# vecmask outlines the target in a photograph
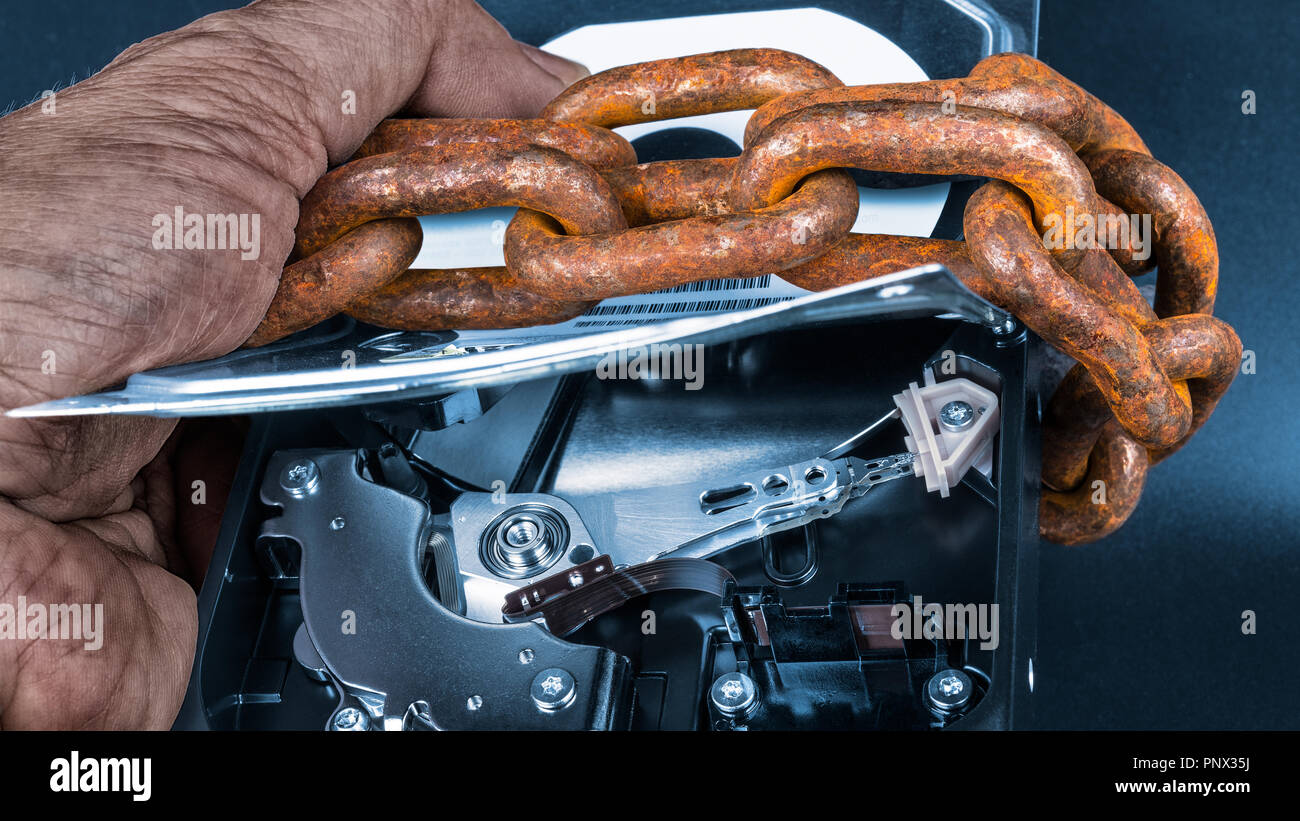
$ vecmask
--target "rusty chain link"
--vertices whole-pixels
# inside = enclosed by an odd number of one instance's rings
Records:
[[[982,60],[966,78],[852,87],[804,57],[772,49],[744,49],[625,66],[585,78],[564,91],[534,120],[389,120],[379,124],[350,161],[324,176],[303,200],[295,250],[271,307],[248,345],[265,344],[338,313],[396,329],[501,328],[559,322],[579,315],[596,301],[704,280],[776,273],[800,288],[823,290],[927,263],[941,262],[975,292],[1010,311],[1039,336],[1077,361],[1047,404],[1043,422],[1041,534],[1061,544],[1086,543],[1116,530],[1135,509],[1149,467],[1172,453],[1203,425],[1237,373],[1242,345],[1230,327],[1212,316],[1218,273],[1217,245],[1206,213],[1183,180],[1153,157],[1131,126],[1106,105],[1038,60],[1005,53]],[[963,241],[849,233],[859,207],[851,169],[988,178],[966,205]],[[408,271],[422,241],[417,216],[501,205],[520,207],[505,233],[505,267]],[[685,116],[753,108],[740,157],[638,163],[633,147],[610,128]],[[1155,254],[1117,226],[1132,215],[1150,215]],[[1155,266],[1159,270],[1154,308],[1129,279]],[[1063,237],[1091,236],[1093,243],[1046,242],[1054,230]],[[1111,231],[1101,246],[1094,240],[1103,225]]]

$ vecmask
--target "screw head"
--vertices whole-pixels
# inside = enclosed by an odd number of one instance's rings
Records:
[[[725,674],[716,679],[710,690],[710,699],[716,710],[725,717],[741,721],[751,715],[759,705],[757,686],[753,679],[742,673],[736,672]]]
[[[467,698],[466,705],[467,710],[471,712],[475,712],[482,708],[483,702],[483,698],[478,695],[473,695]]]
[[[969,427],[974,423],[976,415],[973,407],[967,402],[959,400],[954,400],[943,405],[938,415],[940,425],[946,430],[958,432]]]
[[[505,529],[504,536],[506,542],[509,546],[517,548],[526,547],[537,539],[540,529],[536,521],[530,518],[521,518],[517,521],[512,523]]]
[[[941,712],[948,713],[961,710],[969,703],[973,690],[971,678],[963,671],[950,668],[937,673],[929,679],[926,689],[927,698],[933,708]]]
[[[330,522],[329,526],[331,530],[337,531],[343,529],[346,525],[346,520],[342,517],[335,517]]]
[[[331,722],[331,731],[364,731],[369,729],[370,723],[369,717],[360,709],[353,707],[345,707],[335,713]]]
[[[283,489],[296,498],[301,498],[312,493],[317,489],[319,482],[319,470],[316,464],[310,459],[298,459],[285,466],[281,472],[280,483]]]
[[[569,672],[560,668],[548,668],[539,672],[533,680],[530,691],[533,699],[538,708],[546,712],[556,712],[570,705],[576,699],[576,682]]]
[[[525,504],[516,506],[498,516],[485,529],[480,541],[480,553],[491,571],[496,575],[511,578],[526,578],[553,564],[564,553],[568,540],[568,526],[562,515],[554,509],[542,504]]]
[[[532,663],[535,657],[534,651],[530,648],[524,648],[518,652],[518,659],[521,664],[526,665]]]

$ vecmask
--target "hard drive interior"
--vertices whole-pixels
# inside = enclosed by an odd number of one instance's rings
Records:
[[[237,729],[788,729],[1004,727],[1025,721],[1032,680],[1033,516],[1035,505],[1037,394],[1025,378],[1026,335],[1004,339],[976,325],[938,318],[821,325],[710,346],[695,377],[707,391],[673,379],[603,379],[597,374],[573,375],[407,403],[258,417],[243,462],[222,535],[200,602],[202,623],[198,662],[179,726]],[[927,370],[937,384],[963,379],[991,392],[1002,412],[985,459],[943,498],[905,468],[864,495],[748,540],[744,529],[646,563],[663,544],[678,545],[730,515],[750,527],[748,507],[843,481],[834,471],[908,449],[890,397]],[[995,634],[931,638],[921,622],[925,604],[993,606]],[[560,597],[505,624],[502,609],[513,590]],[[918,611],[899,638],[897,603]],[[770,494],[773,475],[792,485]],[[865,437],[853,436],[883,418]]]

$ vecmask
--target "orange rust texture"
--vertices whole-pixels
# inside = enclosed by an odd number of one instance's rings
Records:
[[[629,226],[638,226],[699,216],[732,213],[728,201],[731,177],[737,158],[705,159],[663,161],[609,170],[602,173],[619,199]]]
[[[1160,367],[1144,335],[1130,322],[1117,315],[1104,300],[1069,276],[1044,251],[1031,225],[1029,207],[1022,194],[1004,183],[993,182],[979,189],[966,206],[964,226],[973,262],[984,276],[988,298],[1015,314],[1044,339],[1085,365],[1110,407],[1127,432],[1147,447],[1167,447],[1184,437],[1192,421],[1192,410]]]
[[[978,291],[982,284],[972,263],[965,242],[892,235],[850,234],[847,238],[822,256],[794,268],[781,272],[780,276],[790,283],[812,291],[826,290],[910,268],[936,263],[944,265],[968,287]]]
[[[584,312],[593,303],[570,300],[549,300],[527,291],[499,267],[437,270],[412,269],[381,288],[348,306],[347,312],[355,318],[381,326],[401,330],[425,330],[431,327],[471,330],[552,324],[574,318]]]
[[[630,293],[640,293],[706,279],[751,276],[795,266],[825,253],[846,236],[856,218],[858,203],[857,189],[851,177],[843,170],[826,170],[809,177],[798,192],[771,206],[750,211],[699,216],[639,226],[620,232],[583,236],[565,235],[556,221],[534,211],[521,209],[506,230],[506,265],[525,287],[550,298],[602,299]],[[660,201],[655,207],[678,211],[707,201],[697,198],[671,205]]]
[[[1096,193],[1086,167],[1060,137],[1041,126],[990,110],[957,106],[949,114],[940,103],[884,102],[821,103],[798,109],[769,124],[746,149],[738,165],[732,188],[732,204],[737,208],[752,208],[780,200],[809,171],[837,167],[929,174],[969,174],[1004,180],[1030,195],[1039,229],[1046,230],[1048,215],[1068,216],[1096,213]],[[1073,269],[1082,253],[1075,248],[1063,248],[1052,251],[1065,267]]]
[[[353,301],[383,286],[402,275],[417,256],[424,234],[416,219],[391,219],[366,223],[350,231],[315,254],[286,266],[281,277],[277,292],[267,313],[246,346],[255,347],[267,344],[333,316]]]
[[[556,149],[599,170],[634,164],[637,156],[630,143],[619,135],[602,128],[537,119],[487,121],[473,118],[448,118],[444,119],[385,119],[363,142],[353,159],[412,148],[485,142],[498,143],[518,148],[530,145],[538,145]]]
[[[877,102],[921,102],[941,105],[941,109],[953,114],[959,105],[999,112],[1043,127],[1062,137],[1072,150],[1086,157],[1091,153],[1117,149],[1149,154],[1144,143],[1128,123],[1105,104],[1046,65],[1024,54],[999,54],[980,61],[969,77],[908,83],[828,88],[788,95],[769,102],[754,113],[746,127],[745,144],[751,146],[774,121],[798,109],[822,103]],[[1150,270],[1154,262],[1136,258],[1128,242],[1109,250],[1130,276]],[[1103,199],[1097,204],[1096,213],[1119,216],[1121,210]]]
[[[1182,178],[1158,162],[1124,118],[1075,84],[1028,55],[998,54],[979,63],[967,78],[847,88],[825,68],[797,55],[769,49],[743,49],[626,66],[586,78],[563,92],[534,120],[386,120],[368,137],[351,161],[326,175],[303,201],[295,252],[262,325],[248,344],[263,344],[342,311],[375,324],[404,329],[511,327],[561,321],[580,314],[592,301],[709,278],[778,273],[801,288],[820,290],[935,261],[945,265],[973,290],[1005,308],[1079,362],[1050,400],[1044,420],[1044,493],[1040,514],[1043,536],[1069,545],[1094,540],[1118,528],[1136,505],[1149,466],[1173,453],[1204,423],[1236,373],[1242,345],[1229,326],[1211,317],[1219,276],[1217,247],[1208,216]],[[847,233],[857,212],[856,189],[844,169],[991,177],[967,204],[965,242]],[[416,216],[490,206],[521,206],[506,232],[506,268],[405,271],[420,247]],[[741,157],[637,164],[631,146],[607,127],[754,107]],[[1108,249],[1043,246],[1050,219],[1069,234],[1069,213],[1101,218],[1151,214],[1155,253],[1145,256],[1132,236]],[[1160,270],[1155,307],[1149,306],[1129,278],[1154,266]],[[1097,502],[1094,482],[1105,482],[1105,500]]]
[[[1150,463],[1155,464],[1182,447],[1203,425],[1233,381],[1240,363],[1242,345],[1231,326],[1205,313],[1160,319],[1143,330],[1144,334],[1162,369],[1173,380],[1188,380],[1193,411],[1192,422],[1185,436],[1170,446],[1150,450]],[[1042,472],[1044,484],[1060,491],[1077,487],[1085,472],[1088,456],[1110,414],[1102,395],[1082,365],[1070,371],[1046,407],[1043,424],[1044,447]]]
[[[747,146],[773,121],[797,109],[820,103],[847,102],[915,102],[946,103],[995,111],[1043,126],[1061,136],[1073,150],[1082,154],[1115,148],[1149,153],[1141,139],[1127,122],[1102,102],[1040,61],[1022,54],[1000,54],[983,59],[972,71],[970,77],[909,83],[835,87],[792,94],[770,101],[757,110],[747,125],[745,139]]]
[[[804,57],[776,49],[741,49],[647,62],[615,68],[580,80],[564,91],[542,110],[542,119],[599,126],[609,128],[708,113],[756,108],[782,95],[842,85],[841,81],[825,68]]]
[[[571,234],[617,231],[626,228],[619,203],[603,178],[591,167],[555,149],[538,146],[511,147],[493,143],[466,143],[417,148],[360,158],[326,174],[304,198],[297,233],[297,251],[302,257],[315,252],[352,228],[375,219],[456,212],[492,206],[521,206],[552,214]]]
[[[619,202],[605,180],[591,167],[558,150],[540,146],[486,142],[419,147],[370,156],[349,163],[325,175],[304,198],[297,233],[297,261],[286,268],[278,293],[248,345],[260,345],[349,309],[349,305],[397,278],[415,258],[420,242],[419,226],[401,218],[503,205],[527,206],[554,215],[567,230],[576,233],[617,231],[627,227]],[[483,296],[516,292],[504,267],[481,275],[502,281],[481,283],[477,290],[441,288],[440,295],[476,296],[449,314],[481,327],[501,318],[503,310],[518,309],[525,303],[517,294],[502,305],[491,305]],[[571,297],[545,309],[543,299],[528,299],[530,314],[567,312],[575,301]],[[417,309],[414,305],[400,313],[404,324],[410,323]],[[403,293],[429,295],[427,289]],[[427,321],[439,321],[435,313]]]
[[[1191,313],[1211,313],[1214,306],[1218,280],[1218,249],[1213,229],[1205,210],[1185,182],[1174,172],[1148,155],[1125,150],[1110,150],[1089,155],[1085,158],[1100,193],[1131,214],[1151,214],[1155,248],[1154,258],[1159,268],[1155,312],[1162,317]]]
[[[1094,541],[1112,533],[1124,523],[1136,507],[1144,487],[1149,465],[1147,451],[1124,432],[1116,420],[1112,419],[1103,428],[1092,454],[1085,480],[1075,489],[1064,492],[1045,488],[1040,501],[1039,516],[1040,535],[1054,542],[1067,545],[1076,545]]]

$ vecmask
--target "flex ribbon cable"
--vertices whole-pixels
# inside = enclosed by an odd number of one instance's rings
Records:
[[[688,590],[709,593],[721,598],[735,580],[729,571],[707,560],[684,558],[667,558],[616,569],[608,555],[602,555],[561,573],[552,575],[508,595],[502,610],[506,622],[520,622],[543,617],[550,632],[557,636],[564,636],[596,617],[616,609],[633,598],[664,590]]]

